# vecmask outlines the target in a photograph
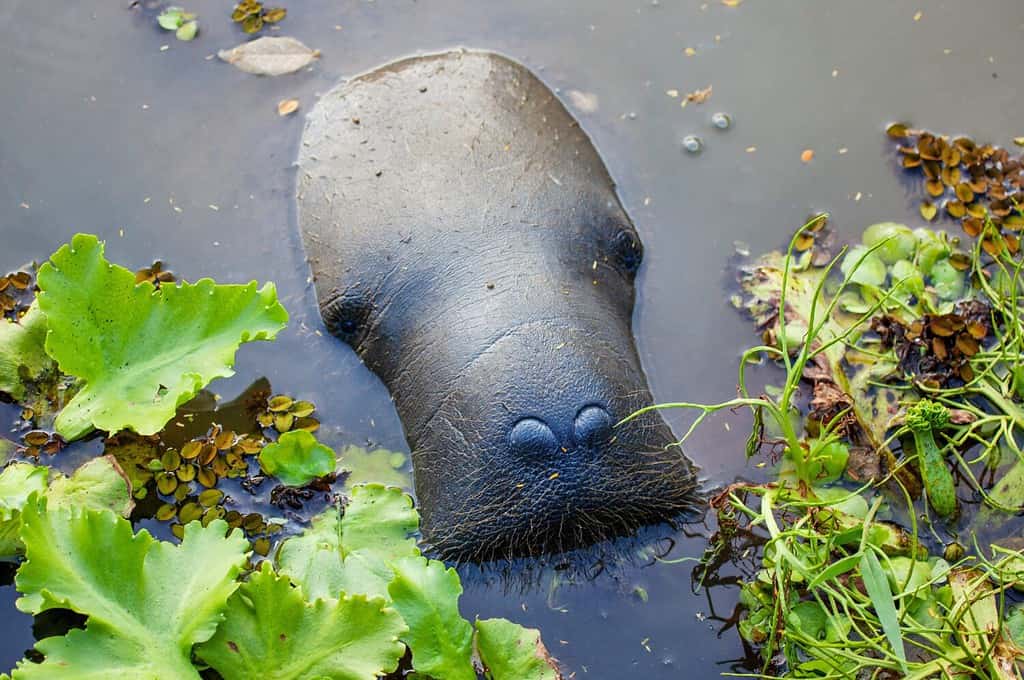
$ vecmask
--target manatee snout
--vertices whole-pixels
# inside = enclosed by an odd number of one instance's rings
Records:
[[[631,333],[635,277],[644,252],[634,226],[615,195],[613,182],[589,139],[553,94],[523,66],[491,53],[457,51],[399,61],[343,83],[324,96],[310,115],[302,142],[298,188],[299,219],[325,325],[353,347],[390,390],[412,451],[416,492],[425,540],[438,555],[457,561],[481,561],[568,550],[674,518],[696,505],[695,472],[660,415],[652,411],[619,426],[620,421],[652,401]]]

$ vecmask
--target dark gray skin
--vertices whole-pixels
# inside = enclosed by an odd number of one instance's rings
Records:
[[[416,491],[425,542],[443,559],[480,561],[566,551],[680,516],[698,503],[694,470],[655,411],[617,427],[616,423],[652,401],[631,334],[635,274],[643,256],[640,240],[591,141],[550,90],[523,66],[491,53],[458,51],[398,61],[341,84],[324,96],[309,116],[300,151],[298,189],[299,219],[323,318],[330,331],[349,343],[390,389],[412,450]]]

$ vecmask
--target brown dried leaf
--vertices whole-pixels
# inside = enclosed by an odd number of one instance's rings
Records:
[[[220,59],[248,73],[259,75],[278,76],[295,72],[312,64],[320,55],[319,51],[311,49],[296,39],[289,37],[263,37],[241,44],[229,50],[222,50],[217,54]]]

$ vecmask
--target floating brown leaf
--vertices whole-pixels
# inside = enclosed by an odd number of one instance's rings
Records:
[[[312,64],[320,55],[319,51],[311,49],[296,39],[289,37],[263,37],[244,43],[229,50],[222,50],[217,54],[220,59],[248,73],[259,75],[278,76],[296,72]]]

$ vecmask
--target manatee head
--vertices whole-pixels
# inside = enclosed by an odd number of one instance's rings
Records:
[[[632,338],[634,279],[643,255],[641,241],[593,144],[552,92],[524,67],[496,54],[459,51],[402,60],[343,83],[325,95],[309,116],[300,151],[298,189],[299,220],[323,318],[330,331],[350,344],[390,389],[412,451],[416,492],[425,540],[439,556],[456,561],[482,561],[569,550],[679,516],[696,505],[695,470],[656,411],[617,426],[618,422],[653,401]]]

